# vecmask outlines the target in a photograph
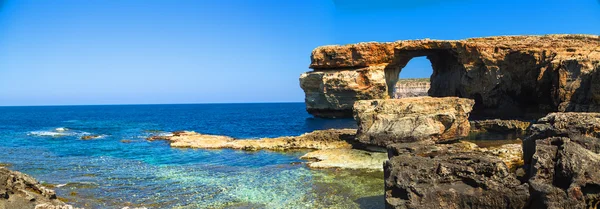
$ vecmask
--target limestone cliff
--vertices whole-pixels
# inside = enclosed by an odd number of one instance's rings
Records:
[[[556,111],[600,111],[600,37],[596,35],[547,35],[543,36],[506,36],[447,41],[441,40],[413,40],[382,43],[371,42],[338,46],[325,46],[316,48],[312,53],[310,68],[315,70],[304,74],[299,78],[306,95],[307,110],[315,116],[328,117],[351,116],[351,105],[357,100],[390,98],[402,68],[414,57],[425,56],[431,61],[433,70],[429,95],[434,97],[455,96],[474,99],[476,103],[472,115],[476,116],[505,118],[516,117],[535,117]]]
[[[399,80],[394,87],[393,98],[404,98],[409,97],[428,96],[428,91],[430,87],[430,83],[428,78],[426,79],[399,79]]]

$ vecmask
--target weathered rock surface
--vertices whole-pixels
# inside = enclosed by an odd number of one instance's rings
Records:
[[[428,96],[428,91],[430,87],[430,84],[429,79],[399,79],[394,88],[393,98],[419,97],[420,96]]]
[[[352,148],[351,142],[356,133],[356,129],[330,129],[328,130],[319,130],[304,134],[300,136],[256,139],[237,139],[227,136],[209,135],[186,131],[174,132],[173,135],[165,136],[149,137],[148,140],[154,140],[161,139],[170,141],[171,147],[190,148],[217,149],[224,148],[248,150],[257,150],[261,149],[278,150],[301,149],[323,149]]]
[[[520,133],[518,134],[525,133],[531,122],[527,121],[513,120],[508,120],[495,119],[491,120],[476,120],[470,122],[471,132],[482,132],[505,133]]]
[[[524,160],[528,169],[531,198],[531,208],[597,208],[600,204],[600,156],[600,113],[552,113],[539,120],[528,129],[529,136],[523,141]]]
[[[383,169],[382,164],[388,159],[386,153],[372,152],[354,149],[327,149],[323,150],[317,150],[306,154],[301,157],[301,159],[314,160],[313,162],[308,162],[307,165],[312,168],[336,168],[359,169],[378,170],[382,171]]]
[[[499,157],[501,152],[497,152],[481,149],[469,142],[462,142],[451,144],[434,144],[432,141],[401,143],[388,146],[390,159],[384,165],[386,204],[388,208],[524,208],[527,204],[529,193],[527,184],[522,184],[511,171],[504,161]]]
[[[569,138],[574,142],[579,144],[587,149],[597,153],[600,152],[600,125],[600,113],[576,113],[569,112],[565,113],[553,113],[549,114],[545,117],[541,118],[528,129],[528,137],[525,138],[523,142],[524,156],[525,163],[530,163],[534,153],[535,153],[537,140],[553,137],[565,137]]]
[[[33,178],[25,174],[16,171],[12,171],[0,166],[0,209],[73,209],[73,207],[58,200],[54,191],[46,188],[43,186]]]
[[[600,37],[596,35],[546,35],[544,36],[502,36],[449,41],[424,39],[383,43],[370,42],[340,46],[325,46],[316,48],[312,53],[310,66],[314,71],[303,74],[300,80],[302,88],[306,91],[307,110],[313,115],[324,117],[349,115],[349,109],[355,100],[388,98],[384,92],[391,96],[400,72],[413,57],[426,56],[431,61],[433,70],[429,95],[434,97],[455,96],[473,99],[477,102],[473,112],[473,116],[489,116],[497,118],[528,117],[536,118],[551,112],[576,111],[589,112],[600,111]],[[365,76],[369,70],[376,67],[379,76]],[[321,79],[325,73],[337,79]],[[338,111],[346,112],[346,114],[331,114]],[[365,81],[360,85],[356,85],[358,80]]]
[[[305,92],[305,102],[307,106],[307,111],[311,114],[323,117],[333,118],[342,117],[352,117],[352,107],[355,101],[360,100],[376,98],[386,98],[388,94],[386,90],[385,75],[383,66],[374,66],[356,70],[351,69],[345,70],[334,70],[305,73],[300,76],[300,86]]]
[[[470,125],[468,119],[469,115],[475,101],[468,99],[453,97],[436,98],[430,97],[411,97],[413,98],[372,100],[364,100],[356,102],[354,106],[354,117],[358,124],[357,140],[361,143],[369,145],[384,146],[395,143],[431,140],[439,142],[453,140],[469,135]]]
[[[534,154],[531,161],[529,174],[530,176],[529,183],[531,187],[531,208],[597,208],[600,204],[600,160],[600,156],[597,151],[595,153],[571,139],[564,137],[552,137],[537,141]]]

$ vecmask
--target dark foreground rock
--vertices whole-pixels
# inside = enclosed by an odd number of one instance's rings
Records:
[[[529,129],[529,135],[524,141],[524,159],[528,170],[531,195],[531,208],[597,208],[600,204],[600,115],[596,113],[553,113],[541,119]]]
[[[474,104],[474,100],[455,97],[445,97],[441,98],[427,97],[413,97],[411,98],[381,100],[363,100],[359,101],[354,104],[354,117],[358,124],[357,140],[361,143],[368,145],[385,146],[395,143],[403,142],[410,142],[431,140],[439,142],[454,140],[468,135],[470,128],[468,118]]]
[[[511,171],[504,161],[499,157],[487,152],[479,150],[473,143],[458,143],[447,145],[436,145],[429,142],[418,142],[397,144],[389,146],[390,160],[384,164],[386,206],[390,208],[524,208],[527,204],[529,193],[527,184],[522,184]]]
[[[384,165],[386,196],[386,204],[388,208],[557,208],[598,208],[600,204],[600,113],[552,113],[534,123],[529,127],[527,136],[523,142],[523,161],[511,164],[506,158],[508,151],[482,151],[464,143],[444,144],[437,144],[431,141],[395,144],[388,146],[388,160]]]
[[[72,209],[73,207],[64,203],[57,199],[55,192],[42,186],[41,184],[31,177],[25,174],[18,172],[9,170],[3,167],[0,167],[0,209]]]
[[[531,123],[529,121],[513,120],[509,120],[493,119],[491,120],[481,120],[471,121],[470,124],[471,128],[471,132],[486,132],[506,134],[524,134]]]

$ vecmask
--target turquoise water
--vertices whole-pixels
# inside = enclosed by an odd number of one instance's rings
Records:
[[[297,135],[319,129],[356,127],[354,121],[346,119],[330,120],[314,118],[307,114],[302,103],[283,103],[279,104],[208,104],[186,105],[124,105],[102,106],[0,107],[0,163],[10,164],[9,168],[29,174],[55,190],[62,199],[76,206],[91,208],[117,208],[128,206],[155,208],[380,208],[383,202],[383,174],[379,172],[336,170],[314,170],[307,168],[298,158],[306,151],[288,152],[221,150],[180,149],[171,148],[165,141],[145,141],[146,136],[166,131],[191,130],[203,133],[225,135],[241,138],[273,137],[289,135]],[[99,139],[81,140],[84,135],[100,135]]]

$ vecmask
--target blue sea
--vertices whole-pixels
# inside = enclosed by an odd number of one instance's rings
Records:
[[[48,187],[54,189],[62,200],[77,207],[100,208],[142,207],[149,208],[381,208],[383,204],[383,173],[334,169],[309,170],[299,157],[308,151],[291,151],[287,152],[259,151],[185,149],[171,148],[166,141],[146,141],[147,136],[180,130],[188,130],[209,134],[225,135],[240,138],[254,138],[298,135],[315,130],[334,128],[355,128],[355,122],[350,119],[319,119],[307,114],[303,103],[269,103],[265,104],[210,104],[63,106],[0,107],[0,163],[13,170],[21,171],[34,177]],[[82,141],[81,136],[97,135],[101,138]]]

